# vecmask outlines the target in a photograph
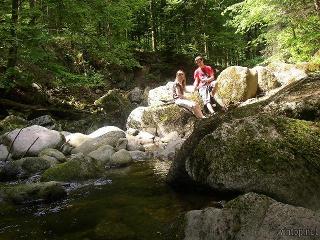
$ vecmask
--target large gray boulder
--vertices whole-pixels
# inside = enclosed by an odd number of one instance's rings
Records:
[[[292,83],[308,76],[307,71],[304,67],[293,64],[289,64],[282,62],[272,62],[272,63],[267,66],[267,67],[276,77],[281,84],[282,85],[286,85]]]
[[[104,135],[111,132],[120,132],[124,133],[125,132],[121,129],[115,126],[107,126],[100,128],[97,130],[89,134],[88,137],[92,138],[96,138]]]
[[[25,128],[20,131],[20,129],[17,129],[4,136],[3,141],[7,146],[11,146],[13,143],[11,151],[13,158],[17,158],[22,156],[26,154],[26,156],[37,156],[43,149],[48,148],[59,148],[65,141],[64,136],[58,132],[54,130],[50,130],[46,128],[39,126],[36,125]]]
[[[186,139],[176,138],[178,139],[174,139],[168,142],[164,149],[161,149],[161,148],[154,153],[155,157],[162,160],[174,160],[174,159],[176,153],[181,147],[185,140]]]
[[[127,122],[127,128],[132,128],[137,129],[143,131],[147,131],[148,128],[155,128],[158,135],[162,137],[174,131],[178,132],[180,136],[186,136],[190,135],[193,129],[196,118],[191,112],[185,109],[174,104],[167,105],[163,105],[154,107],[140,107],[134,110],[129,116]]]
[[[9,154],[8,148],[4,145],[1,144],[0,147],[0,162],[3,161],[7,160],[8,157],[8,159],[12,156],[7,154]]]
[[[80,133],[72,133],[74,134],[70,134],[65,137],[66,138],[66,142],[73,147],[78,147],[83,143],[88,140],[92,138],[87,135]]]
[[[270,239],[287,240],[296,238],[313,239],[318,239],[319,235],[320,221],[320,216],[319,212],[314,212],[308,209],[285,204],[276,201],[266,196],[253,193],[248,193],[229,202],[221,209],[211,207],[201,210],[194,210],[187,213],[184,220],[180,226],[184,236],[179,239],[192,240],[232,239],[243,240],[263,240]]]
[[[45,127],[49,129],[54,130],[61,131],[61,125],[56,122],[50,115],[44,115],[39,117],[38,117],[34,119],[28,121],[28,125],[36,125]]]
[[[263,111],[271,113],[277,115],[287,116],[293,118],[308,120],[313,121],[320,121],[320,75],[312,75],[307,78],[302,79],[295,82],[287,86],[270,98],[268,103],[263,109]]]
[[[43,150],[39,153],[39,157],[47,158],[51,158],[57,161],[58,162],[62,163],[66,161],[66,158],[64,154],[58,150],[56,149],[48,148]]]
[[[97,149],[102,146],[109,145],[115,148],[120,138],[125,138],[126,135],[124,131],[110,131],[112,132],[108,132],[101,136],[91,139],[88,140],[84,142],[79,146],[73,149],[72,152],[73,153],[77,153],[81,152],[85,154],[87,154]]]
[[[177,155],[168,175],[169,183],[190,183],[190,181],[206,185],[216,190],[234,192],[248,192],[252,191],[266,194],[287,203],[312,208],[320,207],[320,192],[316,189],[320,189],[320,150],[319,146],[320,140],[320,126],[316,123],[265,114],[241,117],[236,115],[241,113],[250,115],[250,108],[236,111],[225,116],[218,116],[208,120],[198,127],[194,133],[183,145]]]
[[[148,94],[148,105],[151,106],[157,106],[165,104],[168,100],[169,101],[173,99],[173,86],[174,82],[168,82],[166,85],[155,88],[150,90]]]
[[[129,152],[130,151],[124,150],[126,149],[122,149],[116,152],[111,156],[111,160],[110,164],[111,166],[115,166],[120,167],[129,165],[133,160]]]
[[[144,151],[144,148],[140,141],[137,137],[130,135],[127,134],[126,137],[128,141],[127,146],[127,150],[132,151],[137,151],[135,150]]]
[[[102,146],[95,150],[89,153],[88,156],[94,159],[95,159],[103,164],[110,162],[112,156],[115,152],[114,148],[113,147],[109,145],[104,145],[106,146]]]
[[[236,66],[232,66],[227,68],[221,72],[217,79],[217,90],[216,94],[220,100],[221,98],[223,102],[227,106],[233,103],[241,102],[256,96],[257,91],[258,87],[258,83],[257,72],[246,67]]]
[[[278,80],[275,76],[268,68],[260,66],[256,66],[251,70],[256,71],[258,80],[258,86],[260,91],[265,92],[266,92],[281,86],[280,82],[278,82]]]
[[[149,108],[147,107],[137,107],[139,108],[135,108],[129,115],[127,120],[126,127],[128,129],[138,129],[140,130],[148,127],[151,125],[153,125],[153,122],[150,116],[149,119],[147,115],[146,114],[146,110],[147,112]]]

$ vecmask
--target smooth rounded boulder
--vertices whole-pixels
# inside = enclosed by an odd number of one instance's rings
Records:
[[[71,181],[86,180],[91,179],[98,178],[102,176],[104,171],[104,166],[98,161],[82,154],[83,153],[79,153],[71,156],[71,157],[67,162],[55,165],[55,166],[46,170],[41,177],[41,181]]]
[[[115,126],[107,126],[100,128],[97,130],[89,134],[88,137],[92,138],[96,138],[106,134],[110,132],[124,132],[123,130]]]
[[[222,209],[211,207],[200,210],[189,211],[181,221],[178,227],[180,233],[181,239],[189,240],[200,239],[204,240],[221,239],[257,240],[274,239],[288,240],[296,238],[309,239],[318,239],[319,230],[320,226],[320,214],[309,209],[285,204],[278,202],[271,198],[264,195],[252,193],[248,193],[228,202]]]
[[[215,190],[233,192],[257,192],[272,196],[286,203],[312,208],[320,207],[320,192],[316,189],[320,189],[320,179],[319,175],[320,169],[320,126],[316,123],[265,114],[237,118],[233,118],[240,110],[226,117],[208,119],[205,129],[201,130],[190,137],[182,147],[175,159],[168,176],[168,181],[172,183],[183,183],[188,181],[203,184]]]
[[[308,76],[306,69],[305,70],[303,66],[299,66],[294,64],[289,64],[282,62],[273,62],[266,67],[274,74],[281,85],[286,85],[294,82],[304,78]]]
[[[89,153],[88,156],[94,159],[95,159],[103,164],[110,162],[111,158],[111,157],[115,152],[114,148],[113,147],[109,145],[104,145],[106,146],[102,146],[95,150]]]
[[[178,106],[174,104],[167,104],[169,105],[164,105],[152,107],[140,107],[132,112],[129,116],[127,123],[127,128],[133,128],[144,131],[148,129],[154,128],[159,136],[163,137],[174,131],[178,132],[179,136],[189,136],[193,129],[195,123],[197,119],[192,113],[184,108]]]
[[[265,92],[266,92],[281,86],[281,84],[280,84],[275,76],[268,68],[260,66],[256,66],[251,70],[256,71],[258,80],[258,86],[260,91]]]
[[[90,139],[84,142],[79,146],[73,149],[72,152],[73,153],[77,153],[81,152],[82,153],[87,154],[97,149],[102,146],[109,145],[115,148],[120,138],[125,138],[126,135],[124,131],[120,130],[122,131],[111,131],[104,134],[98,137]]]
[[[50,130],[41,126],[35,125],[21,129],[16,129],[8,134],[4,135],[3,142],[8,146],[12,146],[11,151],[13,158],[18,158],[24,156],[37,156],[43,149],[50,148],[59,148],[65,141],[64,136],[58,132],[54,130]]]
[[[262,109],[266,112],[272,113],[276,115],[280,115],[298,119],[302,119],[310,121],[320,121],[320,75],[313,75],[306,78],[302,79],[295,82],[287,86],[270,98],[269,103]]]
[[[62,184],[57,182],[51,181],[52,182],[34,183],[11,185],[2,186],[0,189],[0,196],[7,201],[10,201],[17,204],[28,203],[35,201],[39,202],[40,201],[47,201],[45,202],[55,201],[64,197],[68,194]]]
[[[110,165],[112,166],[116,166],[121,167],[129,165],[132,161],[133,161],[131,156],[129,152],[130,151],[124,150],[126,149],[122,149],[117,152],[114,153],[111,158]]]
[[[236,66],[232,66],[227,68],[221,72],[217,79],[217,90],[216,94],[221,98],[224,104],[229,105],[232,103],[242,102],[250,98],[255,97],[257,92],[258,86],[258,82],[257,75],[256,71],[250,69],[246,67]]]
[[[43,150],[39,153],[39,157],[49,157],[56,160],[58,162],[62,163],[66,161],[66,158],[64,154],[58,150],[56,149],[48,148]]]

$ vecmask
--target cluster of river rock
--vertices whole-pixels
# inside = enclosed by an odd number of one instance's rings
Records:
[[[320,156],[320,76],[308,73],[314,69],[308,64],[297,66],[288,64],[279,63],[264,67],[256,67],[252,69],[237,66],[229,67],[220,74],[217,80],[219,89],[215,97],[217,102],[222,101],[229,106],[240,103],[239,107],[203,120],[197,120],[190,112],[171,103],[172,95],[172,82],[149,91],[148,96],[148,106],[139,106],[131,112],[127,120],[126,131],[114,126],[104,126],[88,134],[67,132],[54,130],[58,124],[48,115],[30,121],[14,116],[9,116],[0,122],[2,133],[0,140],[0,182],[0,200],[18,202],[58,199],[68,194],[64,183],[105,177],[110,169],[129,165],[133,162],[153,159],[173,160],[167,179],[168,183],[174,186],[205,186],[214,191],[244,194],[218,208],[213,207],[189,212],[177,221],[173,235],[179,239],[286,239],[296,233],[295,229],[313,229],[313,232],[300,231],[299,235],[314,233],[314,229],[318,229],[320,235]],[[190,93],[186,95],[200,103],[199,96]],[[17,127],[12,131],[4,131],[9,127]]]

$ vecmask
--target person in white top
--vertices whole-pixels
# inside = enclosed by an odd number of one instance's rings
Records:
[[[195,102],[191,100],[186,99],[184,95],[184,93],[186,89],[186,79],[185,74],[182,70],[178,70],[180,71],[177,71],[176,76],[174,83],[173,90],[173,97],[175,100],[175,104],[182,107],[189,109],[197,118],[205,118],[205,117],[202,112],[200,106]]]

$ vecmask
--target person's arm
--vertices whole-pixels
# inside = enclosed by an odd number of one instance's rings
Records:
[[[205,74],[209,76],[204,79],[203,80],[203,81],[210,82],[214,81],[215,79],[214,73],[212,68],[209,66],[207,66],[205,70],[206,70]]]
[[[175,88],[178,98],[182,99],[186,98],[184,96],[184,93],[182,92],[180,87],[176,86]]]
[[[194,86],[193,92],[195,92],[198,88],[200,81],[198,74],[195,72],[194,75],[194,79],[193,88]]]

